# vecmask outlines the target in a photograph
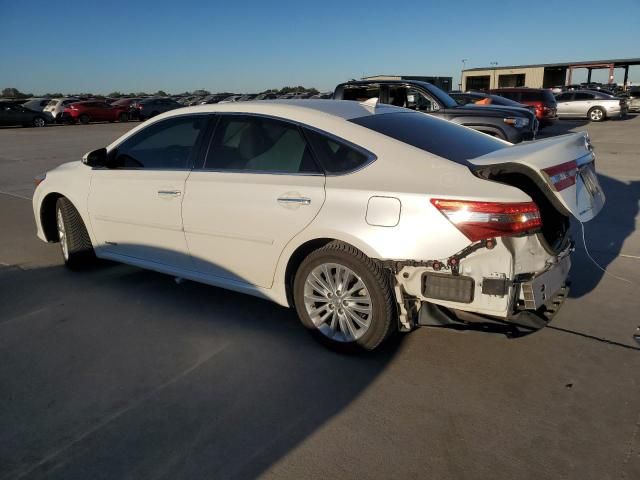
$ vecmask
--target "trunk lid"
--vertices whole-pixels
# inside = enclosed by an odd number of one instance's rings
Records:
[[[579,132],[512,146],[500,149],[485,155],[469,160],[475,173],[483,178],[499,180],[509,174],[522,174],[530,177],[556,208],[565,215],[572,215],[581,222],[587,222],[596,216],[604,206],[605,196],[599,184],[595,169],[595,159],[587,132]]]

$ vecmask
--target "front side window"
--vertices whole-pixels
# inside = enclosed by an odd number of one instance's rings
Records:
[[[318,159],[326,171],[333,174],[346,173],[360,168],[369,162],[371,156],[350,146],[345,143],[310,129],[305,129],[305,135],[309,140]]]
[[[206,116],[198,115],[190,115],[176,117],[155,123],[129,138],[117,147],[113,155],[112,165],[117,168],[160,169],[182,169],[191,168],[192,156],[199,137],[206,129],[208,120]]]
[[[256,116],[232,115],[222,115],[219,120],[207,158],[205,169],[260,172],[299,173],[314,173],[319,171],[311,151],[297,126],[283,121]]]

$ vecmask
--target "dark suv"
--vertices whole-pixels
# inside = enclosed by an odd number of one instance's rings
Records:
[[[407,108],[438,116],[450,121],[460,124],[513,143],[518,143],[524,140],[531,140],[535,138],[535,121],[533,114],[524,108],[520,108],[493,106],[460,105],[447,93],[430,83],[412,80],[391,80],[379,81],[354,81],[341,84],[336,87],[333,99],[365,101],[377,97],[379,102]]]
[[[146,98],[136,103],[133,111],[135,116],[142,121],[164,112],[183,107],[183,106],[174,100],[169,98]]]
[[[515,101],[519,103],[535,107],[535,113],[541,127],[553,124],[557,119],[557,103],[554,95],[550,90],[520,87],[522,88],[500,88],[490,90],[490,93],[496,94]]]

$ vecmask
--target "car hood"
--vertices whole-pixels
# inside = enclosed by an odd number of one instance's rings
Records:
[[[517,107],[513,107],[489,105],[466,105],[447,109],[447,111],[462,114],[467,114],[473,116],[479,116],[479,115],[495,117],[516,116],[529,117],[530,113],[525,109]]]

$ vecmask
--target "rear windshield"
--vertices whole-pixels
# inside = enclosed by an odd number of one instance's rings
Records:
[[[549,90],[539,90],[534,91],[523,91],[521,94],[521,101],[541,101],[547,103],[556,103],[555,95]]]
[[[467,160],[481,156],[508,146],[488,135],[418,112],[395,112],[393,113],[379,114],[356,118],[350,121],[405,143],[441,157],[461,164],[468,165]]]

